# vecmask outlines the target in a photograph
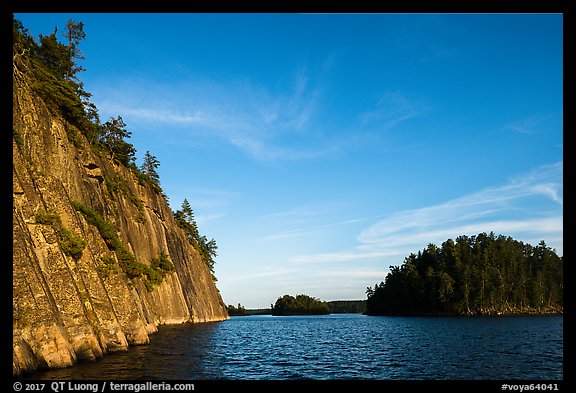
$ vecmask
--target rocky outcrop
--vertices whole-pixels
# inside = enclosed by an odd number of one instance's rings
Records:
[[[15,79],[13,96],[13,374],[44,368],[67,367],[82,359],[95,359],[109,352],[125,350],[131,345],[148,344],[150,335],[161,324],[219,321],[229,319],[226,308],[216,287],[209,269],[199,254],[190,244],[176,222],[164,196],[148,184],[142,184],[131,170],[110,160],[106,154],[93,148],[78,129],[69,123],[34,93],[24,79]],[[118,238],[140,263],[150,266],[151,260],[164,253],[174,265],[174,271],[167,272],[161,282],[151,287],[144,277],[129,279],[119,266],[117,253],[90,221],[73,206],[76,202],[95,212],[115,228]]]

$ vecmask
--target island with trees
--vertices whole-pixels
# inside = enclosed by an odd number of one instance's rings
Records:
[[[476,236],[458,236],[455,241],[449,238],[439,247],[431,243],[425,249],[407,257],[401,266],[391,266],[384,282],[367,288],[366,314],[371,315],[501,315],[535,313],[563,313],[563,259],[542,240],[536,247],[502,235],[491,234],[481,233]]]
[[[271,311],[272,315],[322,315],[330,313],[328,303],[304,294],[300,294],[295,297],[290,295],[285,295],[277,299],[274,305],[271,305]]]
[[[231,316],[245,316],[250,315],[245,308],[245,307],[238,303],[237,307],[236,307],[232,305],[231,304],[226,306],[227,311],[230,317]]]

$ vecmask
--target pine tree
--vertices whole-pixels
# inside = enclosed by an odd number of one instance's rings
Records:
[[[67,62],[65,72],[65,77],[69,80],[73,78],[76,79],[76,73],[86,70],[83,67],[79,66],[76,60],[84,60],[85,58],[79,47],[80,42],[85,39],[86,35],[84,31],[84,22],[75,22],[71,19],[67,22],[65,31],[63,35],[67,42],[67,52],[68,50]]]
[[[212,273],[214,273],[215,258],[217,255],[217,248],[216,241],[212,239],[208,241],[207,237],[199,233],[198,227],[195,221],[193,211],[187,199],[184,200],[181,206],[181,210],[177,210],[174,214],[174,217],[181,228],[183,229],[187,239],[200,254],[203,260],[207,265]],[[213,274],[213,279],[216,280],[216,279]]]
[[[37,49],[38,58],[40,62],[50,73],[56,80],[60,81],[65,79],[69,62],[68,50],[67,50],[66,46],[58,42],[57,35],[58,30],[56,26],[52,34],[46,36],[42,35],[39,36],[40,45]]]
[[[194,218],[194,214],[192,209],[186,198],[181,205],[181,210],[177,210],[174,214],[174,216],[181,228],[183,228],[187,238],[190,243],[198,249],[199,247],[199,242],[200,238],[198,228]]]
[[[155,156],[151,155],[149,151],[146,151],[143,163],[140,168],[143,173],[149,176],[149,178],[158,184],[159,182],[159,176],[156,170],[159,167],[160,163],[158,159]]]
[[[109,148],[112,154],[112,159],[116,158],[121,163],[126,166],[135,160],[136,149],[129,143],[124,140],[126,138],[130,138],[131,132],[125,129],[126,125],[120,115],[115,118],[110,117],[110,120],[103,124],[99,138],[104,145]]]

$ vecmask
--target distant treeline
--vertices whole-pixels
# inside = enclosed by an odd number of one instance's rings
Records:
[[[390,271],[383,282],[367,289],[366,313],[370,315],[426,314],[467,315],[533,313],[563,312],[563,258],[558,255],[542,241],[535,247],[502,235],[496,236],[492,233],[481,233],[476,236],[459,236],[454,242],[451,238],[442,243],[441,247],[432,244],[417,254],[412,253],[401,266],[390,266]]]
[[[327,301],[328,309],[330,314],[349,313],[364,313],[366,310],[366,300],[340,300],[336,301]],[[239,303],[237,306],[229,305],[227,306],[227,310],[230,316],[238,316],[261,315],[272,315],[272,308],[251,309],[247,309]]]
[[[329,312],[332,314],[345,313],[364,313],[366,310],[366,300],[339,300],[337,301],[328,301]]]

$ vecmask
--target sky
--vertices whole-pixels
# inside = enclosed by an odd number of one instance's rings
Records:
[[[132,136],[129,140],[136,148],[138,166],[147,150],[159,160],[160,182],[173,210],[179,209],[185,197],[192,206],[200,232],[217,243],[216,284],[225,303],[253,308],[267,308],[285,294],[305,294],[324,300],[366,299],[366,288],[384,280],[390,266],[400,266],[408,254],[456,237],[492,231],[534,245],[542,240],[563,256],[563,20],[561,14],[422,14],[41,14],[17,13],[18,17],[33,36],[51,34],[57,26],[60,35],[69,19],[83,22],[86,38],[79,46],[85,56],[79,76],[104,121],[121,114]]]

